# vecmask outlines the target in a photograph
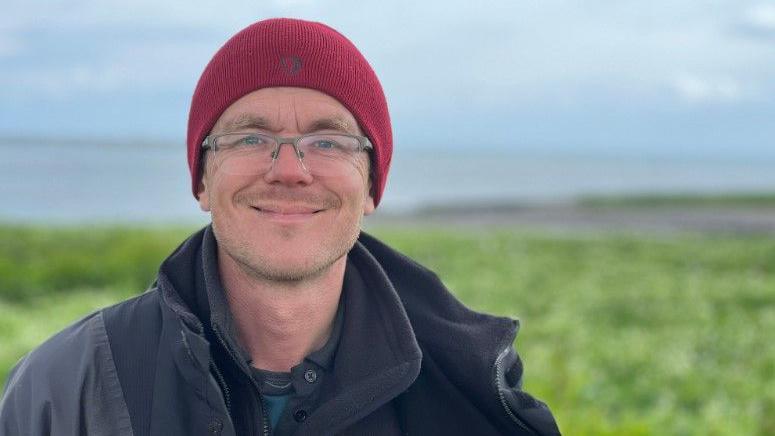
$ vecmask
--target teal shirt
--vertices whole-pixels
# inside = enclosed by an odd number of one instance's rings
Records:
[[[285,395],[263,395],[267,409],[267,414],[269,418],[272,428],[276,428],[278,422],[282,414],[291,395],[290,393]]]

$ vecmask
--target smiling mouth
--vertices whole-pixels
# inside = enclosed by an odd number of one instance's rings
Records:
[[[323,211],[325,209],[320,209],[303,206],[289,206],[285,207],[267,206],[262,207],[254,206],[250,206],[255,210],[262,213],[274,216],[286,217],[303,216],[308,216],[316,214]]]

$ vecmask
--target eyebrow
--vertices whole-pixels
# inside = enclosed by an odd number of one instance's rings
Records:
[[[323,130],[332,130],[341,131],[349,133],[353,133],[350,130],[350,125],[344,120],[340,118],[322,118],[324,119],[319,119],[312,123],[310,127],[307,130],[311,132]]]
[[[269,120],[263,117],[250,114],[242,114],[225,123],[222,128],[225,132],[234,132],[243,129],[257,129],[273,131],[275,130]],[[351,124],[339,117],[334,117],[330,118],[322,118],[314,120],[308,127],[304,129],[305,133],[326,130],[331,130],[349,133],[356,133],[351,130]]]
[[[266,118],[249,114],[242,114],[237,117],[225,123],[223,130],[227,132],[232,132],[247,128],[258,129],[271,130],[271,123]]]

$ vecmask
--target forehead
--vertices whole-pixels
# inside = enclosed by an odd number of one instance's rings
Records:
[[[256,127],[276,131],[291,130],[308,131],[324,129],[332,129],[357,134],[362,134],[355,118],[349,110],[336,99],[322,92],[307,88],[285,87],[271,87],[257,90],[245,95],[229,106],[220,116],[212,130],[216,131],[233,131],[242,128]]]

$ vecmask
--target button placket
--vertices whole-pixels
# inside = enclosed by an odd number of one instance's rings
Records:
[[[308,417],[308,413],[303,409],[298,409],[300,410],[295,411],[293,415],[295,421],[300,423],[305,421]]]

